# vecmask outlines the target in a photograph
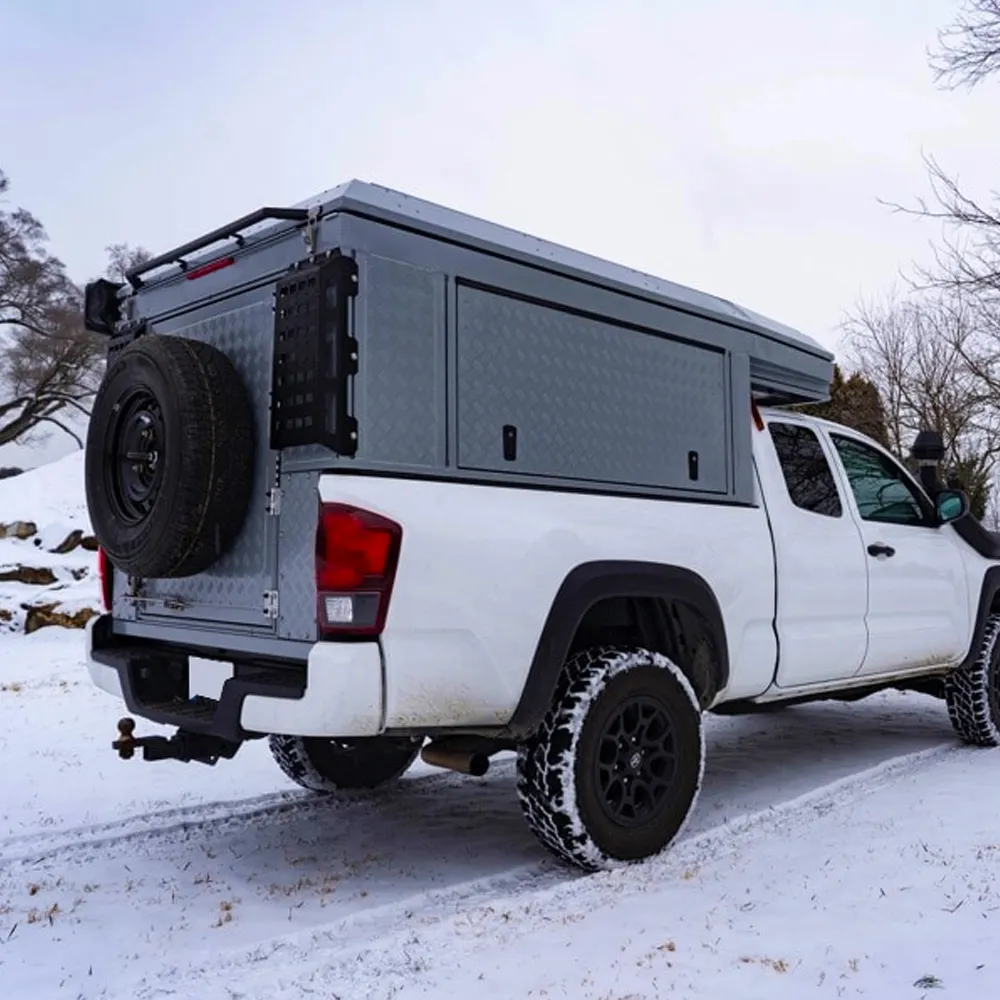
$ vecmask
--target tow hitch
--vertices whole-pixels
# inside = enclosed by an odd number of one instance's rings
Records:
[[[145,761],[176,760],[183,762],[199,762],[212,766],[220,759],[233,759],[242,744],[226,740],[219,737],[179,730],[169,738],[161,736],[134,737],[135,720],[127,716],[119,720],[117,726],[120,737],[112,743],[112,747],[122,759],[131,759],[140,747]]]

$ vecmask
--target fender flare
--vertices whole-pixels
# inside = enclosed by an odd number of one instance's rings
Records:
[[[541,632],[530,668],[517,706],[506,728],[514,734],[525,735],[535,731],[550,707],[558,679],[576,633],[587,612],[600,601],[609,598],[656,598],[681,602],[698,612],[711,634],[717,654],[715,682],[719,691],[727,685],[729,676],[729,658],[724,621],[720,606],[711,587],[700,575],[683,567],[636,561],[595,561],[579,565],[567,575],[556,594]]]
[[[961,669],[972,664],[978,655],[979,644],[990,609],[1000,590],[1000,566],[994,565],[986,569],[981,587],[976,617],[973,625],[969,647],[967,654],[957,669]]]

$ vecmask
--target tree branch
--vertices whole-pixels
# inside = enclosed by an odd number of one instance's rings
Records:
[[[39,419],[38,424],[44,423],[53,425],[60,429],[73,438],[79,448],[83,449],[84,445],[83,439],[78,434],[54,417],[50,416],[46,416]]]
[[[914,292],[945,291],[959,295],[967,293],[1000,296],[1000,191],[990,190],[990,198],[996,207],[990,209],[983,202],[968,195],[962,190],[957,177],[950,177],[933,157],[925,154],[923,158],[937,207],[931,207],[925,199],[919,197],[913,207],[878,199],[880,203],[895,213],[918,217],[940,222],[943,228],[941,246],[931,245],[935,263],[933,268],[917,267],[915,277],[907,280]]]
[[[937,83],[946,89],[956,89],[962,86],[971,89],[1000,70],[1000,0],[965,0],[961,11],[953,23],[938,33],[938,52],[929,54],[931,67]]]

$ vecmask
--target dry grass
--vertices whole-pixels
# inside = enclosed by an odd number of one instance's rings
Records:
[[[743,956],[738,960],[744,964],[757,964],[769,968],[778,973],[784,974],[788,972],[790,967],[787,961],[780,959],[774,959],[767,957],[757,957]]]
[[[61,911],[58,903],[54,903],[50,907],[42,909],[32,908],[28,913],[26,919],[26,923],[30,925],[46,922],[52,926],[55,918]]]
[[[220,928],[226,924],[232,922],[234,915],[235,901],[226,900],[219,903],[219,915],[217,920],[212,926],[216,928]]]

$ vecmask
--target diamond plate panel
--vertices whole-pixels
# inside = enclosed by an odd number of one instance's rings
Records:
[[[622,484],[718,492],[727,491],[728,449],[725,356],[721,353],[461,285],[457,298],[458,453],[460,465],[466,468]],[[504,425],[517,427],[516,460],[504,460]],[[697,453],[697,479],[692,478],[691,453]]]
[[[362,254],[359,258],[359,294],[356,304],[356,331],[360,353],[359,372],[355,379],[355,413],[359,422],[358,460],[421,467],[444,465],[445,457],[446,412],[445,321],[445,275],[382,258]]]
[[[268,424],[273,319],[270,296],[252,304],[206,316],[195,322],[167,329],[158,327],[157,332],[166,332],[209,343],[225,353],[243,377],[252,402],[256,422],[257,458],[251,503],[243,530],[233,547],[206,572],[186,579],[148,581],[143,585],[146,597],[174,597],[190,607],[176,615],[185,619],[206,617],[214,622],[252,625],[257,628],[274,628],[263,614],[263,592],[274,587],[276,529],[273,519],[266,514],[267,491],[274,477],[274,458],[268,447]],[[154,606],[156,618],[172,617],[170,612]]]
[[[279,609],[278,633],[281,638],[315,641],[316,634],[315,539],[319,500],[317,471],[283,475],[278,550],[278,575]]]

